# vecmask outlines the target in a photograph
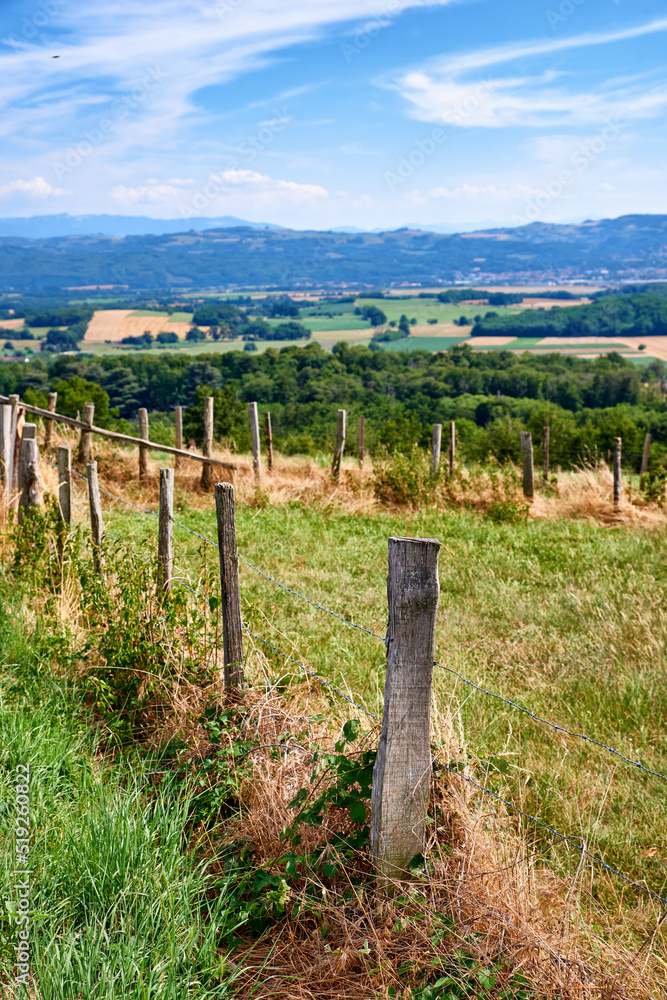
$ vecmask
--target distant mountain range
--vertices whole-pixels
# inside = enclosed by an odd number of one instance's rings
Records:
[[[0,237],[10,236],[34,239],[81,235],[98,235],[118,237],[130,235],[161,235],[192,230],[205,231],[209,229],[236,227],[263,229],[276,229],[281,228],[267,223],[255,223],[231,216],[217,218],[157,219],[141,216],[128,216],[103,214],[74,216],[64,213],[42,216],[0,218]]]
[[[667,215],[634,215],[569,225],[536,223],[518,228],[497,228],[451,235],[407,228],[379,233],[301,231],[242,223],[237,220],[201,220],[207,225],[217,222],[215,228],[198,228],[197,220],[180,221],[178,232],[116,236],[88,234],[32,239],[15,235],[0,236],[0,291],[44,291],[75,287],[120,286],[136,291],[271,288],[423,286],[459,283],[479,285],[502,283],[647,280],[667,280]],[[121,219],[113,216],[89,216],[82,219]]]

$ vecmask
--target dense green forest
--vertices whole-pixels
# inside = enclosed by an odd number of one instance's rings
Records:
[[[614,353],[592,360],[554,354],[539,356],[502,351],[475,353],[464,343],[442,353],[376,351],[340,342],[331,354],[313,343],[304,347],[290,346],[255,354],[238,351],[192,358],[176,355],[132,354],[117,358],[94,359],[69,355],[39,356],[29,363],[9,363],[0,368],[0,393],[19,392],[26,401],[44,406],[48,390],[58,390],[58,411],[74,416],[88,399],[96,404],[96,421],[104,426],[131,426],[140,405],[152,412],[151,437],[174,434],[170,416],[175,405],[186,405],[186,432],[197,441],[201,435],[204,394],[215,395],[215,436],[241,450],[250,448],[246,402],[256,400],[261,408],[271,410],[276,446],[287,454],[313,454],[331,449],[338,407],[349,410],[347,453],[355,453],[356,419],[364,413],[370,453],[408,452],[415,444],[428,446],[433,422],[456,420],[460,454],[466,460],[517,458],[519,429],[530,428],[539,440],[543,425],[550,424],[552,462],[565,466],[611,451],[615,436],[623,437],[625,463],[637,465],[646,430],[654,436],[653,462],[667,461],[667,368],[657,358],[641,369]]]

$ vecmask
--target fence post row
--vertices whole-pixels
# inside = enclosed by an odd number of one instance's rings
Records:
[[[613,469],[613,497],[614,507],[619,508],[621,497],[621,468],[622,446],[622,437],[616,437],[615,440]]]
[[[652,441],[652,434],[648,431],[645,437],[640,474],[640,488],[643,488],[644,478],[647,474],[650,454],[650,449]]]
[[[340,408],[337,412],[336,437],[335,445],[332,463],[332,477],[338,481],[340,480],[341,470],[344,453],[346,430],[346,411]]]
[[[248,411],[251,434],[253,457],[253,470],[256,482],[259,483],[261,476],[261,452],[257,402],[250,402],[248,405]]]
[[[79,463],[86,465],[91,461],[92,432],[82,428],[79,442],[78,459]],[[93,403],[85,403],[83,414],[83,421],[89,425],[92,425],[94,420],[94,412],[95,408]]]
[[[358,441],[359,463],[359,468],[362,468],[365,460],[365,416],[362,414],[359,419],[359,437]]]
[[[53,425],[53,421],[45,418],[45,432],[44,443],[45,451],[48,451],[51,447]],[[50,392],[48,396],[48,404],[47,409],[52,413],[56,413],[57,397],[57,392]]]
[[[270,474],[272,472],[273,464],[273,445],[271,421],[271,415],[269,411],[265,411],[265,430],[267,450],[267,469]]]
[[[224,687],[226,691],[235,686],[242,686],[244,682],[243,658],[243,637],[235,519],[234,487],[229,483],[216,483],[215,488],[221,587],[221,614],[223,626],[224,672]]]
[[[175,448],[179,449],[183,449],[183,440],[182,417],[183,407],[179,405],[175,407],[174,416],[175,414]],[[174,469],[177,470],[180,465],[180,456],[176,455],[174,458]]]
[[[58,495],[60,511],[62,519],[68,526],[71,525],[71,447],[61,446],[58,450]]]
[[[93,547],[93,561],[96,572],[101,573],[103,568],[103,560],[101,549],[104,528],[98,478],[98,469],[96,461],[90,461],[87,465],[87,471],[89,506],[90,512],[91,532]]]
[[[431,780],[430,713],[436,614],[439,594],[438,567],[439,540],[427,539],[390,538],[388,544],[389,567],[387,585],[389,618],[387,633],[387,667],[381,735],[373,772],[371,814],[371,852],[374,864],[388,892],[392,892],[392,879],[406,879],[410,863],[424,849]]]
[[[138,422],[139,438],[145,440],[149,440],[149,421],[147,409],[142,407],[138,411]],[[139,449],[139,475],[140,481],[146,478],[148,471],[148,448],[140,444]]]
[[[442,424],[433,424],[432,439],[432,474],[433,478],[437,477],[440,461],[442,433]]]
[[[214,429],[214,398],[208,395],[204,400],[203,443],[203,455],[210,459],[212,456]],[[202,470],[200,484],[202,489],[206,490],[210,490],[212,483],[212,467],[209,461],[202,464]]]
[[[449,425],[449,473],[450,477],[453,475],[456,449],[456,428],[455,421],[451,421]]]
[[[157,582],[158,591],[167,592],[171,590],[171,583],[173,571],[173,548],[172,543],[173,521],[174,483],[174,470],[170,468],[160,468],[160,477],[158,545]]]
[[[523,478],[523,492],[525,497],[529,499],[533,499],[534,493],[533,456],[532,440],[532,436],[530,432],[520,432],[522,466]]]
[[[38,447],[36,437],[37,428],[35,424],[28,423],[24,424],[20,449],[18,470],[19,476],[18,480],[19,498],[18,517],[19,523],[23,523],[24,517],[40,502],[39,460]]]
[[[543,426],[543,477],[544,481],[548,481],[549,477],[549,456],[550,434],[550,426]]]

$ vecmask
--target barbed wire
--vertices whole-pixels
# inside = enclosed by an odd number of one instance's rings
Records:
[[[102,488],[98,483],[99,492],[115,500],[155,517],[159,517],[159,513],[124,499]],[[87,482],[89,478],[72,467],[71,471],[77,476]]]
[[[489,795],[501,802],[535,824],[543,828],[560,840],[567,843],[599,865],[641,891],[654,898],[667,907],[667,899],[649,888],[635,881],[610,865],[598,856],[593,854],[572,838],[559,832],[548,824],[522,809],[510,800],[506,799],[499,794],[465,775],[458,769],[441,762],[437,762],[448,771],[475,787],[484,794]]]

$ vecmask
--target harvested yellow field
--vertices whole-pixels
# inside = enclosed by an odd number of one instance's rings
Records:
[[[179,338],[184,339],[191,324],[187,322],[171,321],[168,316],[132,316],[133,310],[99,310],[94,313],[83,341],[91,343],[118,342],[128,336],[140,336],[148,330],[154,338],[158,333],[168,331],[176,333]]]
[[[129,315],[132,310],[96,310],[89,324],[84,338],[84,342],[97,342],[102,343],[106,341],[116,341],[121,339],[118,333],[122,320]]]
[[[425,336],[442,337],[455,337],[466,336],[466,330],[453,323],[438,323],[432,324],[411,326],[410,331],[410,336],[421,337]]]
[[[14,329],[22,327],[26,321],[23,319],[7,319],[5,320],[0,320],[0,329]]]
[[[516,338],[513,336],[481,336],[479,337],[471,338],[466,342],[472,347],[502,347],[509,343],[513,342]]]

